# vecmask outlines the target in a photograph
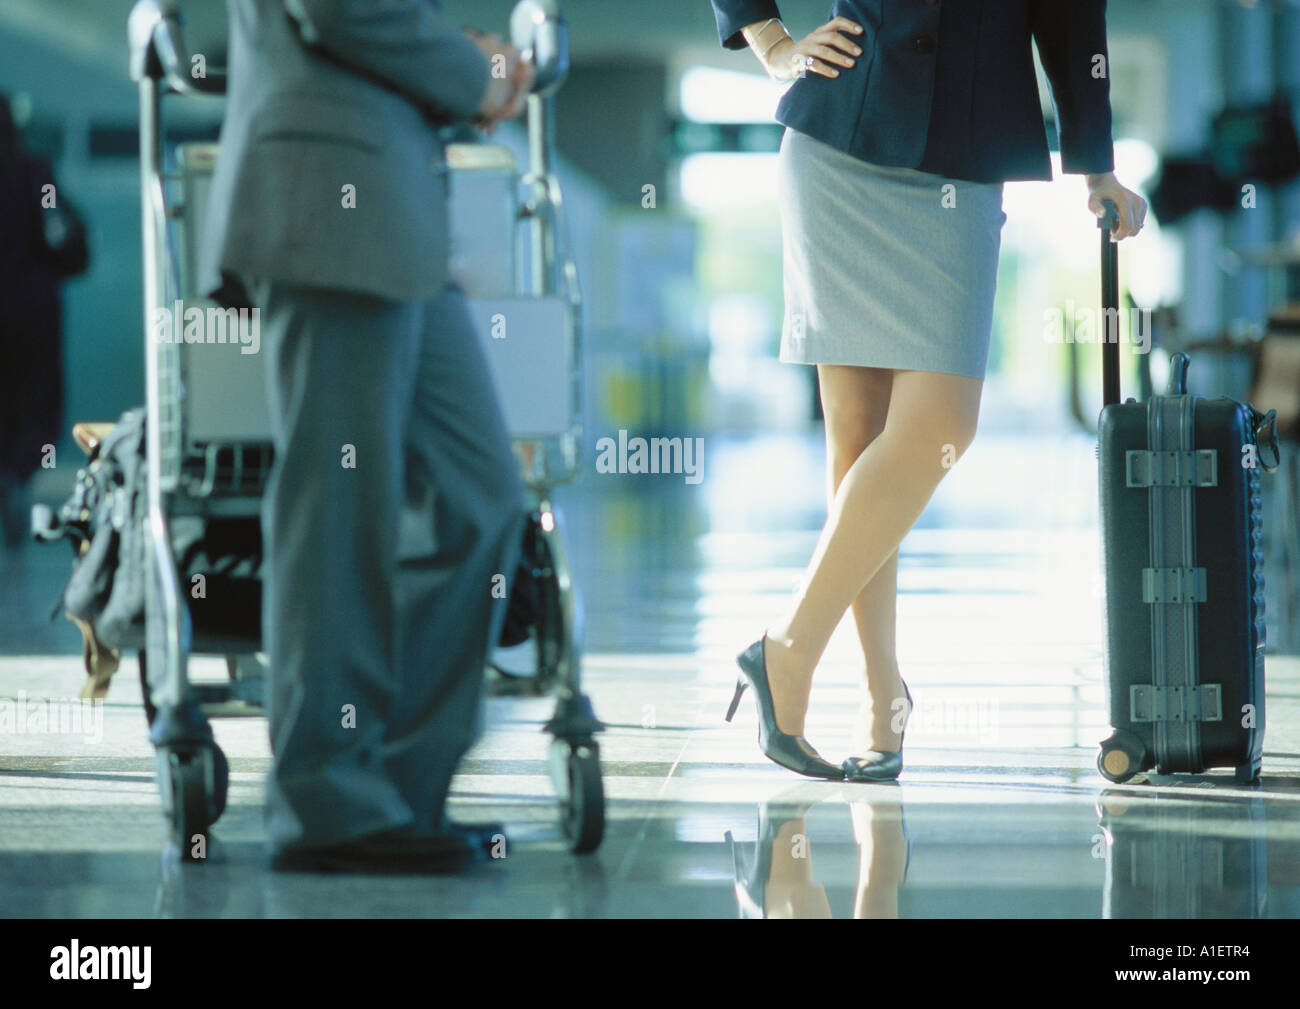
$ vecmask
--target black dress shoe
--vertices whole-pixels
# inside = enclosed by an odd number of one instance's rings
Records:
[[[842,780],[845,771],[823,759],[804,737],[784,733],[778,729],[765,662],[765,635],[738,656],[737,661],[742,672],[726,716],[726,721],[731,721],[746,687],[752,685],[759,709],[759,747],[769,759],[782,766],[805,776],[835,780]]]
[[[842,764],[845,780],[852,782],[888,781],[897,779],[903,767],[902,749],[903,733],[900,733],[899,751],[884,751],[870,750],[863,757],[848,757]],[[908,703],[908,719],[913,709],[913,704],[910,692],[904,682],[905,693]]]
[[[446,820],[445,829],[464,838],[470,845],[490,857],[500,857],[507,849],[499,847],[499,845],[508,845],[508,838],[506,834],[504,824],[498,821],[467,821],[463,822]]]
[[[395,875],[427,874],[448,874],[461,871],[482,857],[479,846],[471,843],[459,832],[422,836],[406,828],[395,828],[328,845],[318,846],[286,846],[273,851],[271,866],[275,871],[320,872]]]

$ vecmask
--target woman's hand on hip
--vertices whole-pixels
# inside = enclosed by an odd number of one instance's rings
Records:
[[[837,16],[814,30],[801,40],[796,41],[781,28],[784,37],[773,41],[774,32],[769,29],[757,31],[752,38],[747,28],[746,38],[769,76],[779,80],[791,80],[805,76],[809,71],[829,78],[839,77],[839,68],[852,68],[863,49],[850,37],[864,33],[862,27],[847,18]]]
[[[1104,201],[1112,201],[1118,209],[1118,222],[1111,230],[1112,240],[1116,242],[1139,233],[1144,225],[1148,207],[1147,201],[1139,195],[1123,186],[1112,172],[1098,175],[1087,175],[1089,194],[1088,208],[1099,219],[1105,215]]]

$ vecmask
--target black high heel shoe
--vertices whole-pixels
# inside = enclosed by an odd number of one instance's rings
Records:
[[[805,776],[835,780],[843,780],[845,771],[823,759],[804,737],[787,734],[778,729],[765,663],[765,635],[738,656],[737,661],[742,673],[737,682],[736,689],[725,717],[728,722],[732,721],[746,686],[753,686],[759,710],[759,745],[764,754],[775,763]]]
[[[903,767],[902,747],[905,730],[900,735],[900,742],[898,752],[871,750],[863,757],[849,757],[844,760],[842,767],[845,780],[851,782],[888,781],[897,779]],[[904,689],[908,704],[908,720],[914,707],[910,693],[904,681]]]

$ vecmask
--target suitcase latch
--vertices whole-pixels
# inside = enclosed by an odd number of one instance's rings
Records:
[[[1126,451],[1126,485],[1131,488],[1168,487],[1208,487],[1217,486],[1217,451],[1213,449],[1169,451],[1132,450]]]
[[[1130,685],[1130,722],[1186,721],[1213,722],[1222,720],[1222,689],[1220,684],[1202,684],[1198,686],[1181,686],[1167,687],[1144,684]]]
[[[1142,598],[1144,603],[1167,603],[1172,604],[1205,602],[1207,597],[1207,580],[1205,568],[1144,568],[1142,572]]]

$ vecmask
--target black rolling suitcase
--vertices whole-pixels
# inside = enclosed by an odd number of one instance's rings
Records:
[[[1234,767],[1238,782],[1251,783],[1259,777],[1264,729],[1264,644],[1260,469],[1276,468],[1275,413],[1261,415],[1250,406],[1224,397],[1209,399],[1186,394],[1187,355],[1173,356],[1168,390],[1145,403],[1119,401],[1119,333],[1102,326],[1106,397],[1099,424],[1100,500],[1106,603],[1106,659],[1111,735],[1101,743],[1097,766],[1105,778],[1119,783],[1142,771],[1200,773],[1211,767]],[[1102,222],[1103,307],[1118,324],[1118,254],[1108,235],[1114,208]]]

